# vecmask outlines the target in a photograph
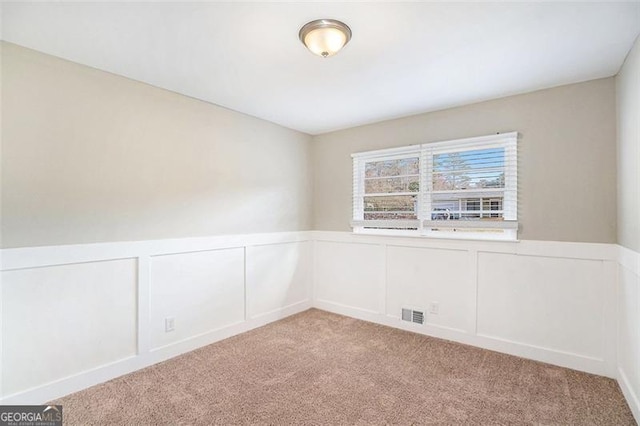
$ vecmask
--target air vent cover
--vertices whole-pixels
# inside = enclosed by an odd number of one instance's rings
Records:
[[[416,310],[410,309],[402,308],[402,320],[419,324],[424,324],[424,313],[425,312]]]

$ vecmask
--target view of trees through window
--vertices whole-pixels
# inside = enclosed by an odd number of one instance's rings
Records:
[[[417,219],[417,199],[420,187],[420,180],[419,157],[415,157],[378,161],[367,162],[365,167],[364,186],[364,220]]]
[[[438,154],[433,156],[433,190],[438,191],[495,188],[504,188],[504,148],[488,149]]]
[[[518,132],[509,132],[469,138],[404,146],[350,154],[353,161],[353,213],[351,225],[355,233],[366,233],[451,238],[473,238],[497,240],[516,240],[518,228],[517,218],[518,202],[517,168],[518,164]]]
[[[503,199],[501,191],[505,188],[505,157],[504,148],[493,148],[489,149],[471,150],[437,154],[433,156],[432,190],[432,220],[491,219],[501,219],[503,215]]]
[[[503,191],[505,187],[505,153],[503,147],[434,154],[431,159],[432,169],[431,177],[432,189],[430,195],[432,220],[499,219],[503,218]],[[418,197],[420,189],[420,159],[417,154],[413,157],[366,162],[364,174],[364,220],[385,220],[418,219]]]

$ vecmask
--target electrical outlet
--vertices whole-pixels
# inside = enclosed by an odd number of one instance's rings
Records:
[[[437,302],[431,302],[429,308],[429,313],[433,315],[438,315],[439,311],[439,303]]]
[[[175,318],[171,317],[167,317],[169,318],[165,318],[165,332],[171,332],[175,330]]]

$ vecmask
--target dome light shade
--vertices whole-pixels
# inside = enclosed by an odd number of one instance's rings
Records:
[[[302,27],[299,32],[299,37],[302,43],[313,53],[326,58],[333,55],[343,48],[348,43],[351,38],[351,29],[345,24],[339,21],[331,19],[320,19],[309,22]]]

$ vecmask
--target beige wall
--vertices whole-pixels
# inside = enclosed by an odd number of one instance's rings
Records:
[[[219,234],[308,230],[311,224],[310,136],[232,111],[127,79],[5,43],[2,47],[2,247],[9,247],[199,236]]]
[[[618,146],[618,243],[630,249],[640,252],[640,37],[627,57],[621,70],[616,79],[618,128],[617,126]]]
[[[351,152],[482,135],[515,130],[520,133],[519,171],[521,239],[599,242],[616,242],[616,158],[615,79],[608,78],[373,124],[313,137],[219,107],[6,43],[2,44],[2,247],[9,247],[314,229],[348,231],[351,214]],[[638,43],[618,79],[621,166],[619,242],[638,250],[638,224],[630,218],[638,217]]]
[[[350,153],[391,147],[492,134],[497,132],[516,131],[520,132],[519,151],[519,220],[521,224],[520,239],[612,243],[616,242],[616,146],[615,87],[613,78],[606,78],[440,111],[403,118],[335,132],[315,137],[313,147],[314,177],[314,229],[348,231],[351,214],[352,166]]]

